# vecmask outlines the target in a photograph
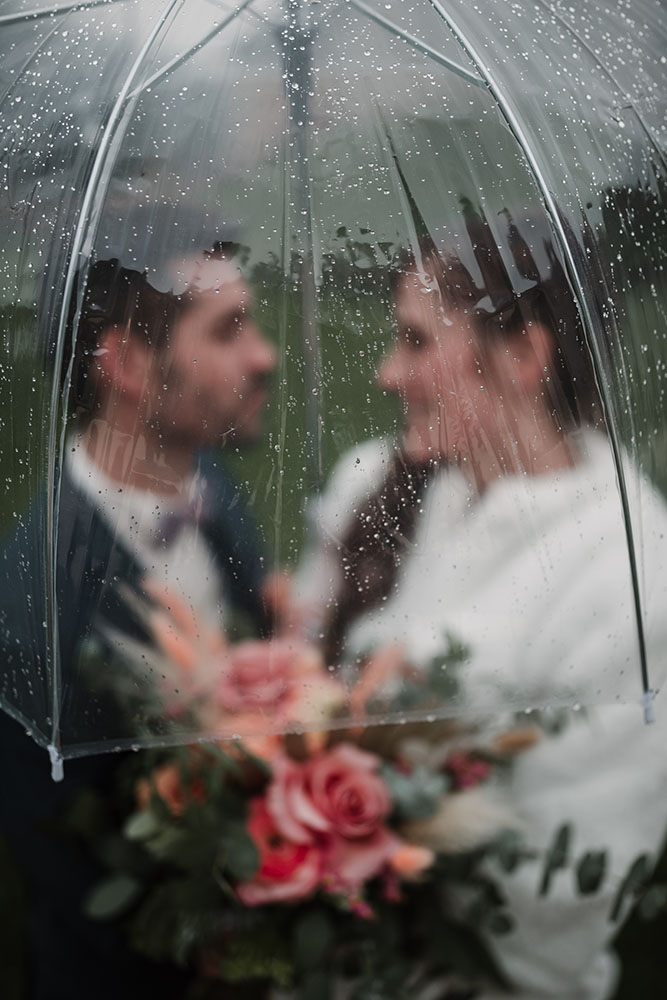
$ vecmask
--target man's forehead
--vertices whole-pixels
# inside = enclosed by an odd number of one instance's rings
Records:
[[[197,294],[208,292],[216,292],[232,285],[242,282],[242,274],[237,265],[225,258],[208,257],[203,255],[189,257],[174,264],[173,271],[174,286],[173,290],[175,294],[182,294],[186,292]]]

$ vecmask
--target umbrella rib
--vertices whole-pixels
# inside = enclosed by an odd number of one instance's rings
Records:
[[[372,20],[384,27],[392,33],[469,83],[480,88],[486,89],[486,83],[471,71],[453,61],[429,45],[395,24],[383,15],[369,7],[360,0],[347,0],[351,5]]]
[[[71,3],[56,7],[40,8],[29,11],[13,14],[0,15],[0,25],[5,25],[37,20],[47,17],[51,17],[67,13],[77,9],[82,10],[91,9],[100,6],[107,6],[121,2],[127,2],[125,0],[84,0],[77,2]]]
[[[425,220],[412,194],[406,177],[400,165],[390,130],[374,96],[370,105],[374,114],[376,130],[382,147],[383,139],[389,151],[389,159],[398,178],[396,185],[401,203],[402,214],[410,231],[409,236],[410,241],[419,255],[419,264],[425,271],[425,266],[421,259],[421,249],[422,237],[428,241],[434,242]]]
[[[90,253],[90,244],[101,208],[100,193],[108,179],[104,172],[118,134],[119,125],[132,107],[129,91],[150,49],[184,0],[169,0],[135,59],[108,118],[92,167],[81,206],[81,211],[72,242],[57,333],[51,404],[51,412],[55,415],[62,413],[59,454],[63,452],[67,418],[66,408],[61,409],[61,399],[66,400],[75,350],[77,316],[74,322],[72,357],[61,392],[58,375],[62,368],[67,321],[78,268]],[[60,672],[58,637],[58,614],[56,588],[57,511],[60,503],[60,482],[56,478],[57,420],[53,417],[49,431],[47,482],[47,491],[52,500],[47,506],[47,575],[50,610],[49,621],[51,645],[54,652],[52,663],[52,736],[49,748],[52,764],[52,774],[55,780],[62,778],[62,749],[59,732],[60,726],[59,686]]]
[[[231,12],[206,35],[183,53],[175,57],[151,77],[128,95],[128,99],[132,99],[149,89],[156,83],[166,77],[178,68],[192,56],[196,54],[234,20],[254,0],[242,0]]]
[[[646,723],[652,721],[652,693],[649,681],[645,637],[640,602],[639,577],[627,484],[617,430],[612,419],[612,410],[605,385],[602,358],[596,341],[592,316],[578,274],[575,261],[556,202],[527,136],[489,65],[485,63],[473,44],[439,0],[427,0],[443,19],[479,71],[529,164],[536,184],[552,222],[581,311],[584,328],[607,427],[617,479],[627,544],[635,613],[642,688],[642,703]]]

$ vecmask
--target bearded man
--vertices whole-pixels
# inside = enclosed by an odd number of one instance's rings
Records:
[[[173,265],[169,291],[161,291],[144,273],[122,266],[117,258],[94,261],[72,301],[71,332],[76,329],[70,405],[74,421],[55,496],[42,496],[1,552],[2,649],[6,686],[27,677],[48,676],[44,630],[31,626],[31,609],[12,579],[29,572],[34,607],[41,607],[46,575],[31,547],[50,503],[57,516],[56,574],[58,702],[55,706],[62,743],[84,754],[103,749],[103,736],[127,745],[135,723],[112,698],[113,684],[97,687],[81,664],[81,649],[119,627],[136,637],[142,626],[132,616],[132,594],[140,601],[160,587],[173,594],[196,618],[220,630],[234,611],[243,612],[261,633],[269,621],[262,597],[266,567],[243,498],[215,446],[253,440],[260,434],[267,397],[267,379],[277,363],[275,353],[253,319],[250,291],[234,261],[231,244],[220,241],[204,252],[184,257]],[[31,716],[28,712],[0,720],[0,747],[3,752],[0,826],[25,877],[28,911],[28,994],[31,1000],[83,1000],[137,996],[183,997],[184,978],[131,956],[116,924],[94,924],[83,916],[83,902],[100,872],[68,839],[53,835],[53,827],[79,788],[92,785],[103,794],[113,787],[118,755],[76,756],[65,764],[63,782],[50,781],[47,753],[24,735]],[[112,670],[102,655],[101,672]]]

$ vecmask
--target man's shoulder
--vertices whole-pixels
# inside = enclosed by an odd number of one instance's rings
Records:
[[[49,574],[54,568],[62,651],[69,658],[71,643],[100,601],[101,594],[110,579],[130,581],[136,576],[137,567],[130,553],[118,541],[90,498],[79,489],[65,470],[60,483],[55,509],[54,529],[48,516],[49,493],[43,488],[28,509],[16,518],[14,526],[0,544],[0,616],[2,645],[8,650],[23,650],[23,656],[32,650],[33,659],[42,660],[45,655],[44,645],[47,629],[35,626],[46,622],[49,612]],[[55,568],[51,564],[52,529],[56,532]]]

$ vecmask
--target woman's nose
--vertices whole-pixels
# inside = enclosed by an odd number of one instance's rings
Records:
[[[376,377],[378,385],[383,389],[390,391],[398,391],[402,386],[402,366],[400,360],[400,355],[397,347],[394,347],[384,358],[381,362],[378,368]]]

